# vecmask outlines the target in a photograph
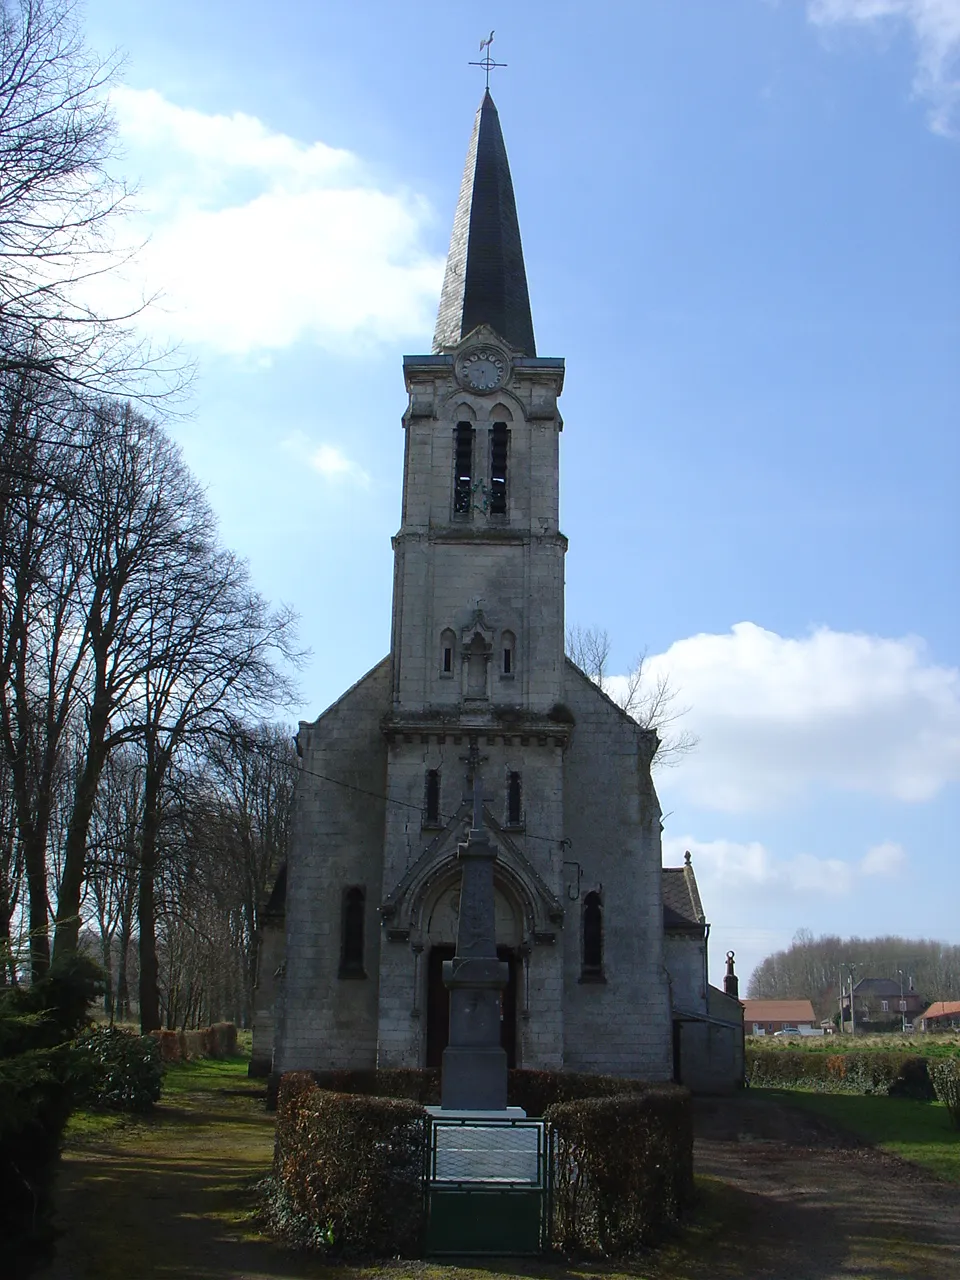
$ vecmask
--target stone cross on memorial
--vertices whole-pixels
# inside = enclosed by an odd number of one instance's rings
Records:
[[[443,964],[443,980],[450,992],[449,1042],[442,1059],[441,1105],[443,1109],[504,1111],[507,1105],[507,1056],[501,1045],[501,993],[508,980],[508,965],[497,960],[493,869],[498,852],[488,839],[483,826],[483,796],[479,749],[473,739],[466,760],[473,796],[472,825],[466,842],[458,846],[461,876],[459,917],[455,957]]]

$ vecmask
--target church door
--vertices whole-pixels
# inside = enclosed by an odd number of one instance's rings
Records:
[[[449,1038],[449,993],[442,980],[442,963],[454,957],[455,949],[452,945],[438,945],[430,949],[427,970],[427,1027],[426,1066],[438,1068],[442,1065],[442,1055]],[[497,947],[498,958],[509,965],[508,983],[502,994],[501,1011],[501,1044],[507,1055],[508,1068],[516,1066],[517,991],[520,967],[520,960],[514,948]]]

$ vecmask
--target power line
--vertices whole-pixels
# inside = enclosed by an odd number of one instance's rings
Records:
[[[275,755],[252,739],[244,735],[241,739],[244,745],[250,747],[266,758],[301,773],[368,797],[422,814],[423,806],[412,803],[322,774],[308,768],[301,763],[296,765]],[[529,832],[524,829],[525,838],[568,848],[571,843],[569,837],[548,837]],[[446,823],[455,820],[460,814],[439,813],[438,817]]]

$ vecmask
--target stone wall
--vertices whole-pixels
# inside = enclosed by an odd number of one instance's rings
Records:
[[[385,805],[386,747],[380,725],[390,706],[391,666],[386,658],[313,723],[302,723],[299,738],[303,754],[288,869],[286,904],[287,951],[275,1069],[279,1071],[376,1066],[377,1033],[379,914]],[[365,889],[365,977],[339,977],[344,891],[353,885]]]
[[[569,1069],[668,1080],[672,1077],[671,1020],[663,950],[661,878],[660,809],[649,772],[653,740],[607,698],[570,662],[566,663],[566,699],[576,722],[564,769],[564,830],[571,843],[565,857],[578,863],[583,875],[576,887],[576,868],[567,868],[569,888],[579,888],[578,901],[569,903],[564,935],[564,1066]],[[603,907],[603,981],[585,981],[582,971],[582,930],[580,916],[587,893],[599,892]]]

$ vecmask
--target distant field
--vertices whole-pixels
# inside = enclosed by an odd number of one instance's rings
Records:
[[[894,1033],[884,1034],[856,1035],[838,1034],[822,1036],[746,1036],[747,1048],[758,1050],[796,1050],[834,1054],[874,1050],[892,1052],[904,1052],[926,1057],[960,1055],[960,1033],[916,1033],[906,1036]]]

